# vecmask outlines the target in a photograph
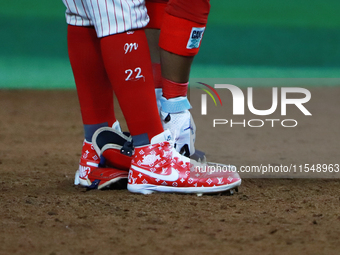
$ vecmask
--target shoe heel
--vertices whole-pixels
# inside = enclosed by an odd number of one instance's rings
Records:
[[[75,174],[74,185],[79,185],[80,184],[79,175],[79,170],[77,170]]]

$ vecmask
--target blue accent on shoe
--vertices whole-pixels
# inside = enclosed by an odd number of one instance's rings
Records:
[[[150,139],[149,141],[148,134],[146,133],[138,135],[135,136],[132,136],[133,145],[136,146],[141,146],[145,145],[150,144]]]
[[[102,156],[100,156],[100,160],[99,167],[105,167],[106,163],[106,159]]]
[[[122,154],[132,157],[134,148],[133,145],[133,141],[129,142],[131,141],[126,141],[122,147],[120,151]]]
[[[166,97],[161,97],[160,101],[161,103],[161,109],[163,112],[170,113],[176,113],[191,109],[191,106],[187,98],[188,97],[179,97],[168,99],[164,98]]]
[[[93,189],[98,189],[98,188],[100,181],[101,180],[94,180],[88,188],[87,187],[88,190]]]
[[[88,142],[92,142],[92,137],[96,130],[102,127],[107,127],[108,125],[108,123],[106,122],[104,123],[102,123],[90,125],[83,125],[84,129],[85,136],[85,140]]]

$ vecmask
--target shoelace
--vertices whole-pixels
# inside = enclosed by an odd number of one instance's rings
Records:
[[[189,163],[190,169],[190,171],[195,171],[196,168],[200,168],[203,169],[204,167],[208,167],[208,164],[204,163],[201,163],[187,157],[182,155],[178,152],[176,150],[174,147],[175,141],[173,140],[168,141],[168,142],[172,151],[172,156],[174,159],[177,158],[179,164]]]

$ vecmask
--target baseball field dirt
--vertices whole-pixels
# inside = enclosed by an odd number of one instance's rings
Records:
[[[49,255],[70,254],[288,254],[340,254],[340,181],[337,174],[329,178],[271,178],[245,177],[239,191],[232,196],[220,195],[208,195],[204,196],[167,194],[137,195],[124,190],[87,191],[72,184],[80,155],[83,133],[77,97],[75,90],[44,91],[22,90],[0,90],[0,219],[0,254],[45,254]],[[339,105],[340,87],[330,88],[309,88],[313,96],[307,107],[314,115],[307,119],[299,113],[289,117],[301,120],[301,125],[293,129],[263,127],[261,131],[257,129],[218,127],[218,133],[228,136],[227,142],[228,152],[214,154],[222,145],[216,145],[218,138],[216,133],[210,134],[211,140],[197,138],[197,147],[207,151],[208,160],[238,165],[259,165],[263,163],[288,164],[339,164],[340,130]],[[197,128],[204,127],[204,119],[196,118]],[[117,111],[117,118],[122,121],[122,115]]]

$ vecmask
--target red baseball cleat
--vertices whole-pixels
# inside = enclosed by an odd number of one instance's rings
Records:
[[[79,168],[76,173],[75,182],[76,185],[80,184],[82,186],[92,189],[112,188],[114,183],[118,183],[114,188],[126,186],[126,181],[128,177],[128,173],[126,170],[122,170],[110,167],[99,167],[100,158],[96,152],[92,144],[84,140],[82,151],[82,155],[80,159]]]
[[[121,170],[113,168],[108,167],[102,168],[104,167],[98,167],[90,172],[88,176],[89,181],[90,179],[91,185],[87,188],[92,189],[102,189],[106,188],[115,189],[119,189],[126,188],[127,183],[128,173],[126,170]]]
[[[133,153],[133,147],[132,138],[129,133],[124,133],[120,131],[113,128],[107,127],[102,127],[97,130],[94,134],[92,138],[92,143],[95,150],[97,154],[105,158],[105,164],[110,167],[128,171],[130,167]]]
[[[241,179],[236,171],[235,167],[224,165],[206,164],[202,164],[181,155],[174,149],[170,131],[167,130],[151,139],[151,144],[139,147],[135,147],[134,156],[129,172],[128,187],[128,191],[136,193],[149,194],[155,192],[188,193],[195,193],[199,194],[208,193],[218,193],[237,188],[241,183]]]
[[[83,146],[78,170],[76,171],[74,184],[76,185],[80,184],[82,186],[87,187],[91,189],[99,189],[106,188],[110,187],[113,183],[117,183],[118,188],[122,183],[126,188],[126,182],[128,175],[128,171],[130,164],[126,167],[125,159],[123,166],[121,161],[105,162],[106,161],[101,162],[102,151],[98,148],[97,141],[97,130],[93,137],[96,137],[92,143],[88,142],[84,139]],[[117,120],[112,126],[111,130],[117,130],[121,132],[120,124]],[[107,153],[112,152],[108,148]],[[104,141],[107,137],[103,137]],[[125,181],[120,181],[125,178]],[[118,142],[122,142],[119,139]],[[113,164],[106,164],[111,163]]]
[[[82,150],[81,156],[79,164],[79,167],[76,173],[75,182],[76,185],[79,184],[86,187],[91,185],[91,181],[89,180],[88,176],[94,169],[98,168],[98,166],[100,162],[100,158],[96,152],[92,144],[84,140]]]

